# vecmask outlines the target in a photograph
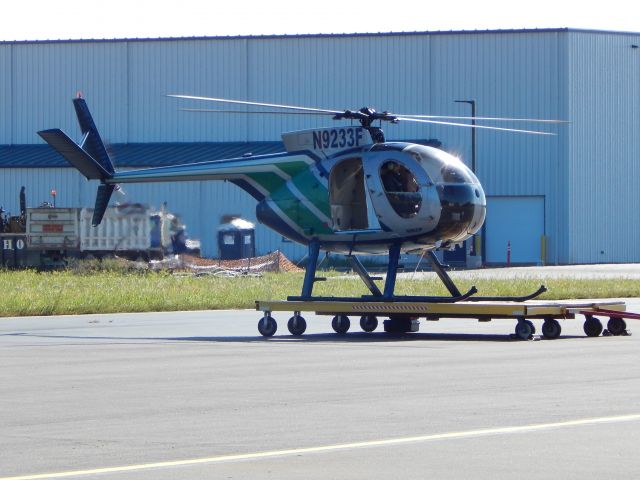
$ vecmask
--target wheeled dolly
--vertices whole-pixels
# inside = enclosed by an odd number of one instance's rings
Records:
[[[599,336],[603,331],[602,322],[594,315],[606,315],[610,317],[607,328],[610,335],[622,335],[626,330],[625,318],[640,319],[640,315],[626,312],[626,305],[622,302],[592,302],[588,303],[566,302],[467,302],[444,303],[395,301],[386,302],[362,300],[358,301],[330,300],[290,301],[256,301],[256,309],[263,312],[263,317],[259,320],[258,329],[265,338],[274,335],[277,330],[277,323],[272,316],[273,312],[293,312],[293,316],[288,320],[287,327],[291,335],[300,336],[306,331],[307,324],[301,312],[314,312],[318,315],[332,316],[331,327],[337,334],[344,335],[351,329],[351,317],[358,317],[361,330],[365,332],[373,332],[378,326],[380,317],[389,318],[383,322],[386,333],[405,333],[418,331],[420,317],[430,321],[436,321],[442,318],[470,319],[485,322],[495,319],[516,319],[514,337],[525,340],[532,338],[537,333],[533,319],[542,320],[541,335],[546,339],[557,339],[562,331],[560,320],[575,319],[577,314],[585,315],[584,330],[587,336]]]
[[[369,294],[358,297],[325,297],[313,296],[314,283],[326,279],[315,277],[320,250],[320,241],[311,241],[309,245],[308,262],[300,296],[290,296],[286,301],[256,301],[256,309],[264,313],[257,326],[262,336],[271,337],[277,330],[277,324],[271,313],[281,311],[294,313],[287,323],[288,332],[298,337],[306,331],[307,323],[300,313],[307,312],[331,316],[331,327],[337,334],[345,335],[351,327],[351,316],[359,317],[360,328],[365,332],[373,332],[378,326],[380,317],[388,318],[383,322],[385,333],[405,333],[418,331],[420,317],[432,322],[444,318],[474,319],[483,323],[494,319],[516,319],[514,337],[521,339],[530,339],[537,332],[532,319],[543,319],[541,333],[545,339],[557,339],[562,330],[559,320],[574,319],[577,313],[585,316],[584,330],[587,336],[599,336],[603,331],[602,322],[593,315],[606,313],[610,318],[607,331],[614,336],[626,331],[625,317],[640,319],[640,315],[626,312],[626,305],[622,302],[542,302],[532,300],[547,291],[543,284],[534,292],[523,296],[497,297],[479,296],[475,286],[464,292],[460,291],[432,250],[427,251],[432,268],[449,292],[449,296],[420,295],[416,296],[396,295],[395,288],[401,250],[401,243],[395,243],[389,246],[389,261],[382,291],[374,281],[380,278],[371,276],[355,255],[347,256],[354,270],[369,290]]]

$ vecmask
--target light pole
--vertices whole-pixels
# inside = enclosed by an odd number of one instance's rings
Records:
[[[474,174],[476,174],[476,127],[475,129],[476,121],[476,100],[455,100],[456,103],[465,103],[471,105],[471,126],[472,124],[471,133],[471,146],[472,150],[471,157],[471,169]]]

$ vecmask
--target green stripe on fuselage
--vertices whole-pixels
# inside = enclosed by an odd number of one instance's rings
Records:
[[[301,161],[295,161],[291,162],[280,162],[274,163],[274,166],[281,170],[289,176],[294,177],[306,171],[310,170],[311,165],[305,162]]]
[[[310,165],[301,161],[296,161],[292,162],[275,162],[267,166],[270,168],[260,172],[251,172],[244,174],[256,182],[270,194],[281,188],[286,181],[284,177],[270,170],[274,167],[284,173],[288,177],[294,177],[303,173],[310,172]]]
[[[305,234],[331,234],[333,230],[301,201],[286,185],[287,181],[276,173],[264,171],[244,174],[268,192],[268,198],[275,203],[280,210]],[[302,194],[321,212],[330,218],[330,209],[328,203],[328,192],[324,186],[316,180],[310,169],[311,165],[301,161],[291,162],[274,163],[273,165],[292,178],[292,182]]]
[[[325,185],[319,182],[311,170],[307,169],[307,170],[292,178],[293,183],[314,206],[328,218],[331,218],[331,215],[329,203],[329,193]]]
[[[271,194],[283,186],[287,181],[275,173],[271,172],[252,172],[250,173],[246,173],[245,175],[261,186],[265,190],[267,191],[269,195]]]
[[[332,229],[321,220],[298,198],[288,189],[286,185],[282,185],[284,186],[271,194],[270,198],[287,217],[296,224],[305,235],[318,234],[327,234],[332,233]]]

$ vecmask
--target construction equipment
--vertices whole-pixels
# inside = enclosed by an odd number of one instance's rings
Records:
[[[45,264],[60,261],[68,257],[85,257],[90,255],[98,258],[109,255],[117,255],[133,259],[141,258],[145,260],[160,258],[178,248],[176,244],[177,239],[184,241],[184,227],[176,216],[163,210],[156,211],[143,204],[125,204],[105,209],[104,220],[97,228],[91,224],[95,209],[89,208],[27,208],[27,248],[31,251],[40,253],[40,263]]]
[[[6,215],[4,209],[0,207],[0,239],[2,243],[0,266],[15,268],[64,266],[68,258],[93,256],[99,258],[110,255],[117,255],[132,259],[158,259],[169,253],[183,253],[187,251],[186,228],[177,216],[167,211],[165,205],[158,211],[140,203],[126,204],[105,208],[104,222],[97,227],[92,227],[93,208],[57,208],[46,202],[36,208],[26,208],[25,186],[20,190],[20,216]]]

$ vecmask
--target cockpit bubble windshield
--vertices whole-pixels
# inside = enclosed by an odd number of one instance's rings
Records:
[[[417,214],[422,204],[422,199],[418,182],[413,173],[403,165],[393,160],[388,160],[381,165],[380,174],[384,189],[388,200],[392,207],[398,215],[404,218],[411,218]]]
[[[405,150],[412,154],[421,164],[431,179],[436,183],[462,183],[479,184],[478,180],[471,170],[460,160],[456,157],[444,151],[432,147],[417,145],[413,145]]]

